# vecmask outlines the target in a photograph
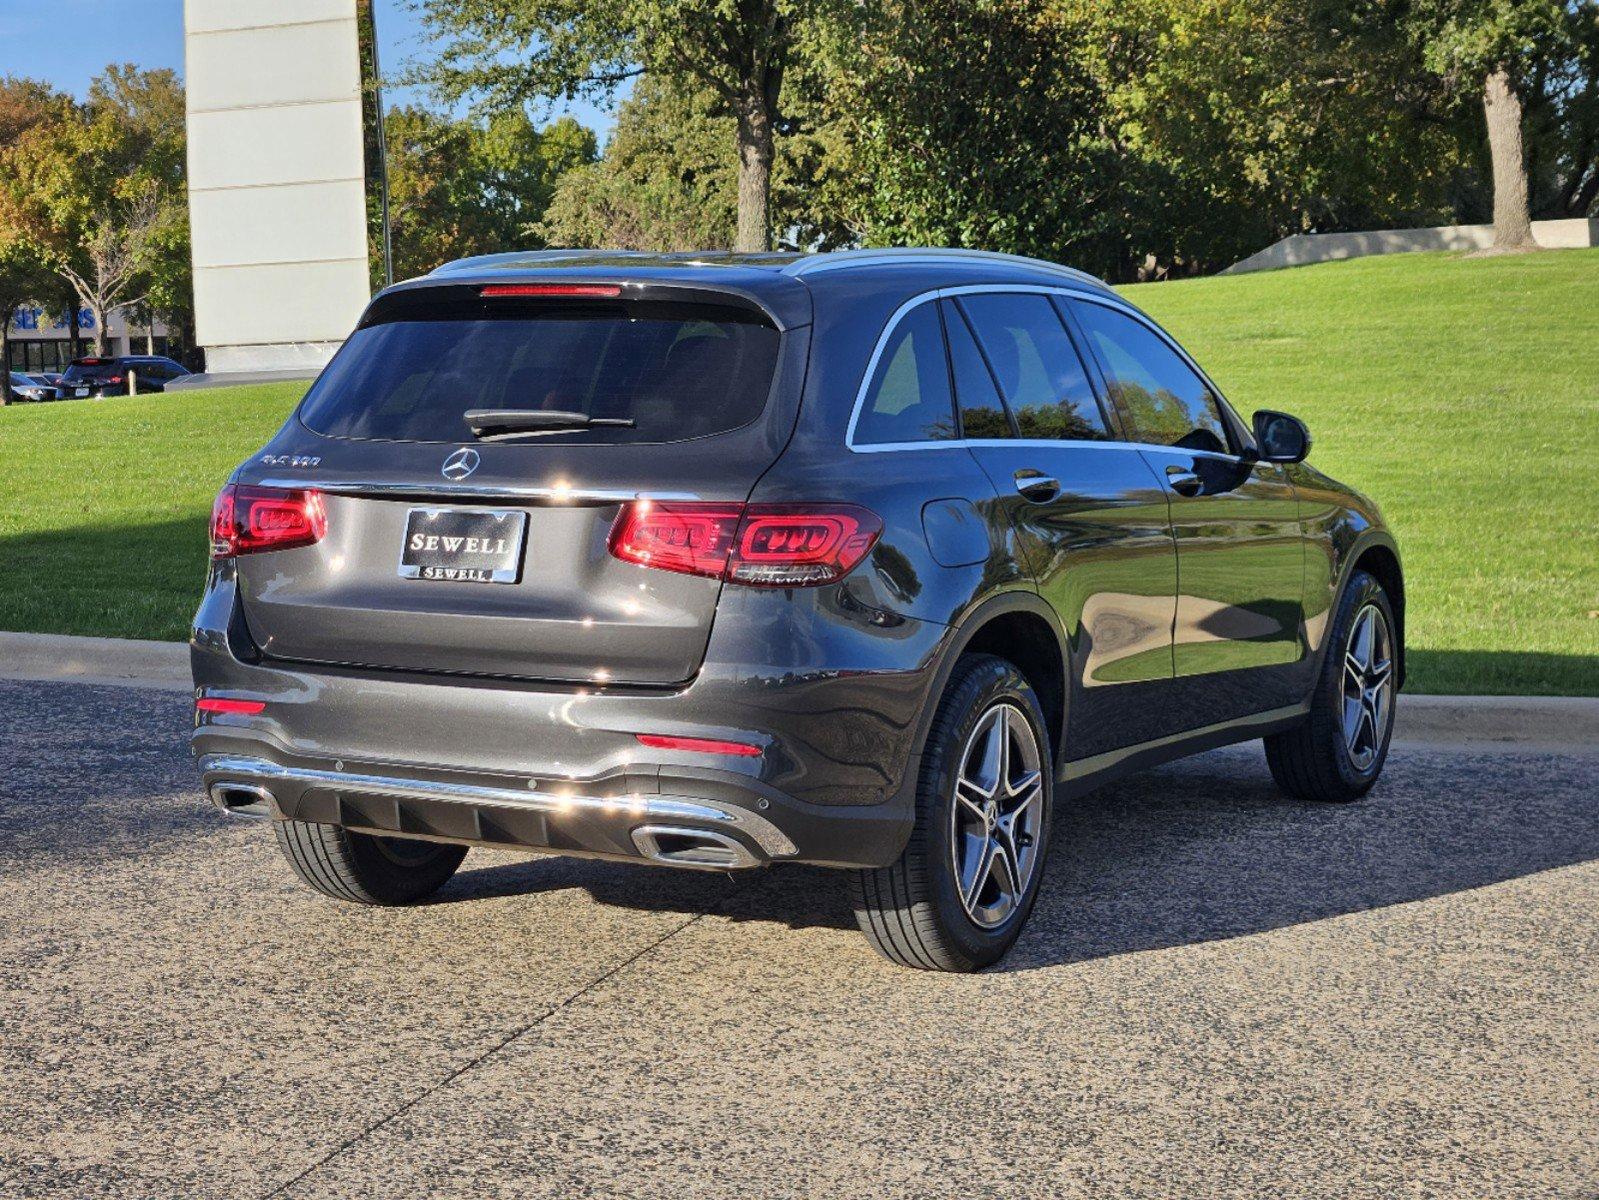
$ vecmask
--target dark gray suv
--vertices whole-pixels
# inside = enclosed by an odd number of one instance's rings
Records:
[[[881,952],[908,966],[963,971],[996,961],[1019,935],[1039,888],[1057,800],[1141,767],[1224,744],[1262,737],[1274,777],[1291,796],[1339,802],[1365,794],[1383,767],[1403,665],[1404,592],[1396,546],[1372,503],[1304,463],[1310,437],[1294,417],[1263,410],[1246,425],[1172,338],[1094,278],[1044,262],[971,252],[911,251],[752,256],[549,252],[470,259],[385,291],[273,441],[236,471],[216,502],[209,583],[193,629],[197,757],[213,801],[228,812],[271,818],[288,861],[310,887],[349,902],[418,901],[444,884],[475,844],[727,871],[793,861],[848,869],[860,925]]]

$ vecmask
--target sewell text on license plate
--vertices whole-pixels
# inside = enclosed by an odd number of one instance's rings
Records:
[[[398,572],[401,577],[424,580],[478,583],[516,583],[520,576],[527,517],[524,511],[453,508],[411,508],[408,513]]]

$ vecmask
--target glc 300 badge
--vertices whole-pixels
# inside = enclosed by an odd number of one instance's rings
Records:
[[[260,461],[265,465],[276,467],[305,468],[313,468],[319,465],[321,460],[319,456],[287,455],[276,455],[268,454],[262,456]]]

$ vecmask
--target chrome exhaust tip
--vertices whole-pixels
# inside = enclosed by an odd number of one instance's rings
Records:
[[[214,805],[220,810],[232,816],[255,819],[272,819],[275,809],[274,797],[268,788],[256,785],[226,782],[218,782],[210,786],[209,795]]]
[[[642,855],[654,862],[681,868],[712,870],[732,870],[763,866],[762,860],[735,839],[719,833],[666,825],[646,825],[632,831],[632,840]]]

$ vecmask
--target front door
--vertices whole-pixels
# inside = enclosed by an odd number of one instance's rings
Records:
[[[1062,758],[1070,762],[1162,735],[1159,706],[1147,703],[1149,687],[1169,688],[1172,678],[1171,632],[1175,609],[1176,561],[1164,485],[1138,451],[1120,442],[1089,381],[1082,359],[1050,297],[1039,292],[976,291],[941,300],[965,438],[997,492],[1043,598],[1053,605],[1068,635],[1069,731]]]
[[[1297,496],[1282,467],[1253,460],[1241,425],[1197,369],[1155,327],[1116,307],[1081,299],[1070,307],[1106,378],[1107,387],[1129,437],[1145,446],[1140,454],[1167,491],[1178,560],[1178,583],[1173,635],[1175,694],[1191,693],[1202,704],[1185,714],[1181,703],[1173,707],[1190,728],[1295,704],[1304,697],[1306,646],[1303,630],[1304,547]]]

